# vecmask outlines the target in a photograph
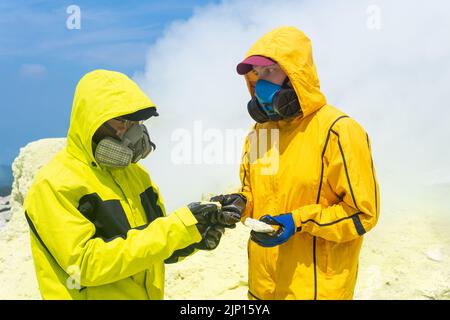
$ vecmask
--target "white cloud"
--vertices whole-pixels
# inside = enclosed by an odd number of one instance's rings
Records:
[[[46,75],[47,74],[47,70],[45,66],[40,64],[22,64],[19,70],[19,74],[22,76],[30,78],[40,78]]]
[[[448,147],[450,114],[447,104],[449,100],[450,66],[449,20],[450,4],[445,1],[435,1],[432,6],[425,6],[421,1],[278,1],[225,1],[220,4],[198,8],[190,19],[173,23],[150,49],[145,72],[136,74],[135,78],[159,107],[161,117],[149,121],[151,134],[158,145],[157,151],[144,161],[154,179],[160,186],[170,209],[197,199],[202,192],[219,192],[229,184],[238,183],[238,165],[192,165],[176,166],[170,163],[170,153],[174,143],[170,139],[172,132],[178,128],[193,130],[195,120],[202,120],[205,127],[223,130],[227,128],[247,128],[253,123],[245,110],[249,96],[243,79],[235,73],[235,66],[244,56],[249,47],[263,34],[280,25],[293,25],[303,30],[312,40],[316,63],[323,90],[331,104],[345,111],[363,125],[371,137],[375,163],[382,188],[382,196],[388,198],[401,194],[406,197],[413,186],[423,186],[429,177],[449,173],[450,151]],[[371,4],[380,8],[380,30],[367,29],[367,9]]]

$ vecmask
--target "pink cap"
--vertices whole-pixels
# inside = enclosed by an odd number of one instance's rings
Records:
[[[256,55],[247,58],[240,63],[238,64],[236,69],[238,73],[238,74],[243,75],[247,73],[252,70],[253,65],[260,66],[269,66],[275,64],[276,62],[267,57]]]

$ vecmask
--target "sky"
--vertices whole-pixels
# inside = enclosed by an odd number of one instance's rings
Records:
[[[54,1],[3,1],[0,5],[0,86],[3,100],[1,112],[6,120],[0,130],[3,138],[0,164],[12,161],[21,145],[45,137],[64,137],[67,131],[73,94],[76,83],[85,72],[97,68],[109,68],[126,73],[136,81],[158,107],[160,116],[146,122],[158,150],[142,161],[161,190],[169,210],[198,199],[202,194],[222,192],[239,184],[238,164],[244,136],[252,122],[246,111],[249,94],[242,78],[235,73],[235,67],[252,44],[265,33],[280,25],[293,25],[304,31],[311,39],[321,87],[329,103],[344,111],[359,122],[369,134],[382,197],[382,204],[404,206],[405,202],[425,210],[446,205],[445,197],[450,190],[450,150],[447,146],[450,139],[450,112],[448,107],[450,75],[450,2],[438,0],[427,6],[417,0],[277,1],[224,0],[220,1],[125,1],[75,2],[81,8],[81,30],[66,29],[67,7],[74,2]],[[191,155],[180,162],[174,151],[186,145],[191,145]],[[230,161],[222,163],[210,155],[216,152],[229,157]]]
[[[147,50],[163,33],[166,27],[175,20],[190,18],[196,7],[215,2],[206,0],[164,1],[50,1],[27,0],[23,1],[1,0],[0,6],[0,82],[1,104],[0,108],[3,124],[0,128],[1,143],[0,165],[10,165],[19,152],[20,148],[30,142],[41,138],[66,136],[68,128],[74,90],[78,81],[86,72],[98,68],[111,69],[131,74],[144,68]],[[68,7],[74,4],[80,8],[81,18],[80,29],[68,29],[66,23],[72,14],[67,12]]]

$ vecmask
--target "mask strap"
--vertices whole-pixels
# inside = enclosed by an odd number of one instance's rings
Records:
[[[290,80],[289,79],[287,75],[285,79],[283,82],[281,87],[287,89],[291,89],[291,87],[289,85]]]
[[[116,139],[121,140],[119,136],[117,135],[117,131],[110,125],[106,122],[100,126],[94,134],[92,138],[93,141],[97,144],[103,139],[108,136],[113,138]]]

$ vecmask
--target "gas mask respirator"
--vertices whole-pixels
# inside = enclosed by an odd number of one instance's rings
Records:
[[[135,163],[148,156],[148,154],[156,148],[155,144],[151,141],[145,125],[141,124],[133,124],[123,136],[115,138],[107,136],[100,140],[97,144],[94,155],[97,162],[101,165],[114,168],[125,168],[131,163]]]
[[[287,84],[287,81],[281,86],[265,80],[261,79],[257,81],[255,88],[255,96],[249,101],[247,106],[249,114],[256,122],[261,123],[269,121],[275,121],[293,118],[302,114],[300,103],[294,89],[290,88]]]

